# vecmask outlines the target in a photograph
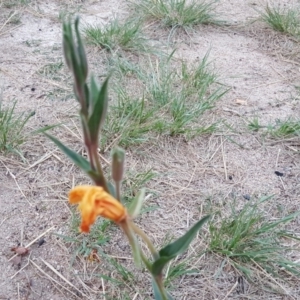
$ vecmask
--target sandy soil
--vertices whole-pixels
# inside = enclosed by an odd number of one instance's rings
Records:
[[[257,135],[245,130],[245,123],[255,117],[259,117],[265,125],[278,119],[300,118],[299,92],[295,87],[300,85],[299,78],[300,55],[295,54],[299,45],[286,36],[275,33],[260,22],[253,22],[258,16],[256,9],[267,2],[252,0],[221,0],[216,11],[232,25],[228,26],[202,26],[188,36],[177,34],[174,41],[177,49],[176,56],[192,63],[200,59],[210,50],[210,57],[224,84],[231,88],[217,105],[213,117],[217,119],[224,119],[237,130],[233,133],[224,131],[205,138],[199,137],[187,142],[179,138],[162,137],[154,143],[127,150],[127,168],[130,174],[150,170],[157,175],[147,184],[150,196],[146,205],[159,207],[143,215],[138,221],[156,244],[163,243],[166,235],[178,236],[209,210],[209,205],[229,212],[228,206],[234,199],[241,208],[245,202],[245,195],[255,198],[264,195],[275,195],[265,208],[266,214],[276,217],[282,211],[289,213],[299,209],[300,182],[299,140],[263,140]],[[0,299],[104,299],[103,292],[108,295],[106,299],[151,299],[150,279],[144,270],[136,270],[130,258],[130,250],[123,235],[115,228],[111,227],[110,240],[104,247],[104,251],[117,258],[134,274],[139,274],[136,279],[129,279],[124,286],[117,288],[107,280],[101,279],[99,274],[105,274],[117,280],[119,275],[113,270],[107,268],[105,261],[96,262],[75,254],[78,244],[73,240],[66,241],[61,236],[71,236],[73,211],[67,203],[67,193],[73,185],[87,183],[87,179],[59,152],[53,144],[42,136],[34,136],[21,147],[26,161],[10,154],[0,153]],[[78,151],[83,151],[74,117],[76,106],[72,94],[70,75],[64,66],[59,72],[59,81],[43,75],[44,66],[52,62],[62,61],[60,12],[67,10],[79,14],[86,23],[105,23],[116,14],[121,17],[130,14],[126,1],[31,1],[28,5],[6,8],[3,0],[0,5],[0,82],[3,104],[7,105],[17,100],[17,112],[36,112],[25,129],[29,132],[44,126],[65,121],[64,126],[55,129],[55,134]],[[238,276],[231,267],[219,272],[223,259],[213,255],[203,255],[194,260],[193,267],[200,270],[199,274],[178,280],[172,290],[175,299],[278,299],[300,299],[299,281],[295,279],[275,285],[278,293],[268,292],[253,284],[245,283],[246,287],[242,295],[235,284]],[[24,257],[19,265],[14,259],[10,249],[18,245],[25,246],[30,245],[30,254]],[[198,238],[186,255],[192,255],[200,249],[205,249],[205,242]],[[11,12],[19,13],[21,24],[5,23]],[[168,32],[159,29],[159,40],[164,41],[168,36]],[[283,5],[299,5],[299,1],[278,1]],[[88,55],[95,59],[97,53],[88,47]],[[275,175],[275,171],[283,172],[285,176],[281,178]],[[299,229],[299,220],[292,226]],[[109,157],[109,150],[104,156]]]

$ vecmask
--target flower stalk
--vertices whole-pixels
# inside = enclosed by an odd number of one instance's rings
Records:
[[[157,251],[148,237],[144,232],[142,229],[137,226],[136,226],[132,221],[131,226],[135,233],[139,235],[146,244],[152,255],[154,260],[158,259],[159,257],[159,255]]]

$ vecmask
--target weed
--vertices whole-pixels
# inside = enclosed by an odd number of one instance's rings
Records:
[[[83,257],[87,259],[94,251],[99,252],[101,248],[109,241],[109,237],[106,233],[106,229],[110,226],[111,222],[107,220],[98,220],[95,225],[92,227],[89,236],[85,235],[79,234],[78,230],[80,223],[80,216],[76,213],[72,212],[71,225],[71,236],[67,236],[59,234],[54,234],[66,242],[70,244],[73,252],[73,256],[71,260],[73,264],[75,259],[78,255]]]
[[[154,117],[154,112],[153,108],[148,107],[144,98],[140,99],[131,98],[122,88],[118,88],[117,104],[111,107],[111,113],[107,117],[107,121],[103,130],[102,140],[101,143],[103,147],[109,143],[118,144],[124,147],[127,147],[134,144],[140,144],[148,140],[147,133],[151,130]],[[111,135],[115,138],[111,142]]]
[[[119,49],[134,51],[144,51],[149,50],[146,39],[144,37],[141,30],[141,22],[137,20],[127,20],[121,24],[116,18],[104,27],[99,25],[90,25],[86,26],[83,30],[86,40],[88,44],[104,48],[110,51],[114,50]]]
[[[295,120],[290,119],[283,121],[277,120],[276,124],[270,128],[270,132],[271,136],[279,138],[296,136],[300,136],[300,120]]]
[[[37,39],[30,39],[32,40],[27,40],[24,42],[26,46],[31,47],[36,47],[40,46],[42,40],[40,39],[35,40]]]
[[[24,126],[28,121],[34,114],[34,112],[29,114],[22,113],[15,116],[15,112],[16,100],[12,106],[7,108],[3,108],[0,100],[0,151],[7,151],[15,153],[22,157],[21,153],[19,152],[18,148],[26,139],[26,134],[23,133]]]
[[[155,127],[162,131],[168,131],[170,135],[185,134],[189,136],[193,136],[202,133],[212,132],[215,128],[215,124],[211,125],[205,126],[195,122],[204,112],[213,108],[216,101],[222,97],[226,91],[223,87],[217,87],[218,83],[216,74],[209,70],[208,53],[203,59],[198,66],[189,68],[183,61],[180,66],[180,72],[178,72],[174,66],[171,66],[170,59],[160,61],[155,68],[151,65],[144,80],[147,96],[156,108],[160,110],[160,115],[164,115],[166,124],[159,121],[155,123]]]
[[[61,76],[59,76],[59,73],[62,69],[64,65],[62,61],[58,61],[60,62],[51,63],[47,64],[41,68],[38,72],[45,77],[50,79],[59,81],[61,80]]]
[[[207,111],[212,109],[216,103],[227,91],[218,81],[217,75],[211,70],[207,53],[197,66],[189,67],[183,62],[176,64],[172,59],[172,55],[158,59],[154,63],[150,58],[147,66],[141,65],[136,65],[124,59],[110,61],[115,74],[118,80],[114,88],[117,103],[111,105],[106,124],[101,137],[101,147],[107,149],[117,143],[124,147],[147,142],[156,134],[183,135],[188,138],[203,134],[215,132],[218,123],[206,124],[208,122],[199,122],[199,118]],[[137,88],[134,93],[129,89],[129,76]]]
[[[166,283],[165,283],[167,287],[171,285],[172,281],[179,277],[181,277],[185,275],[194,274],[198,274],[199,272],[199,270],[195,269],[190,269],[190,268],[187,261],[183,261],[179,263],[174,265],[172,264],[170,264],[167,270],[166,277]]]
[[[108,66],[110,71],[114,73],[115,77],[119,80],[125,80],[127,75],[127,77],[142,77],[142,70],[140,65],[135,64],[126,58],[118,55],[116,57],[112,56],[108,58]]]
[[[110,239],[108,231],[112,231],[113,227],[111,221],[104,219],[98,219],[96,223],[92,226],[90,230],[89,235],[84,234],[80,234],[78,230],[80,223],[80,217],[76,211],[72,210],[72,215],[71,219],[70,228],[71,235],[69,236],[64,235],[55,233],[56,236],[61,239],[67,244],[68,244],[72,252],[72,256],[70,261],[72,266],[75,261],[76,257],[79,256],[87,260],[99,259],[103,260],[108,271],[112,269],[120,276],[119,279],[113,278],[104,274],[93,274],[93,276],[102,278],[108,281],[113,285],[123,286],[127,281],[127,283],[133,281],[134,277],[132,273],[123,266],[115,259],[105,254],[103,249],[109,241]]]
[[[117,260],[102,253],[102,257],[104,257],[110,265],[114,267],[114,268],[121,277],[123,282],[127,283],[132,281],[134,280],[134,276],[132,272],[131,272],[125,267],[117,261]]]
[[[287,254],[291,249],[284,245],[282,238],[294,236],[283,226],[287,223],[292,222],[299,214],[299,212],[294,213],[276,220],[268,220],[259,208],[260,205],[272,197],[264,197],[256,203],[249,202],[239,211],[236,210],[235,205],[232,206],[232,213],[230,217],[221,219],[218,226],[216,220],[212,221],[209,228],[210,234],[209,250],[227,257],[232,261],[233,265],[251,279],[251,270],[244,264],[254,264],[258,265],[266,271],[274,276],[279,276],[281,272],[286,271],[294,274],[300,277],[300,264],[295,263],[287,258]]]
[[[295,9],[282,9],[278,7],[270,7],[268,4],[267,6],[264,11],[265,12],[260,12],[263,21],[270,25],[274,30],[284,33],[286,33],[290,34],[294,36],[299,36],[300,34],[300,18],[299,20],[300,15],[299,11]]]
[[[258,132],[261,129],[265,129],[264,134],[274,138],[286,138],[296,136],[300,136],[300,120],[297,120],[289,119],[281,121],[282,120],[276,120],[275,125],[271,124],[264,126],[260,124],[258,118],[254,118],[253,120],[248,123],[248,127],[250,130]]]
[[[265,127],[266,126],[262,126],[259,122],[259,120],[256,116],[253,120],[249,121],[248,126],[247,124],[249,130],[250,129],[252,131],[258,132],[260,129]]]
[[[148,182],[154,178],[157,174],[151,169],[148,170],[140,173],[130,174],[130,175],[126,180],[125,185],[130,193],[124,193],[132,197],[134,197],[138,192],[141,188],[143,186]]]
[[[156,1],[150,0],[139,0],[135,2],[135,7],[144,14],[144,15],[159,21],[164,25],[172,28],[181,27],[186,29],[195,25],[203,24],[216,23],[213,13],[215,1],[201,1],[191,0],[193,1],[179,0]]]
[[[53,89],[46,92],[45,95],[48,99],[55,100],[60,99],[58,100],[64,101],[68,101],[66,100],[72,99],[74,98],[74,94],[70,91],[71,92],[64,90],[66,89],[54,88]]]
[[[52,99],[59,99],[63,101],[65,101],[74,97],[74,95],[70,89],[66,88],[65,87],[64,82],[68,82],[68,78],[69,79],[65,73],[63,68],[64,66],[63,62],[59,60],[60,61],[49,63],[40,68],[37,73],[42,76],[48,80],[55,81],[54,86],[52,89],[47,89],[49,90],[45,94],[47,98]]]

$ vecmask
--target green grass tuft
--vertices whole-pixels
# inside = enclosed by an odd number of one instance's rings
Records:
[[[135,5],[138,11],[142,12],[145,17],[149,17],[159,21],[165,26],[173,28],[176,27],[188,28],[196,25],[203,24],[217,23],[213,13],[216,1],[198,1],[194,0],[190,1],[182,0],[169,0],[165,1],[157,0],[159,1],[151,0],[136,0]]]
[[[271,136],[279,138],[290,137],[296,136],[300,137],[300,120],[295,120],[290,119],[283,121],[277,120],[276,124],[270,128],[270,132]]]
[[[263,21],[270,25],[273,29],[280,32],[289,34],[295,36],[299,36],[300,34],[300,12],[296,9],[282,9],[279,7],[272,7],[268,5],[267,6],[263,12],[260,12]]]
[[[253,118],[252,121],[251,119],[247,125],[248,129],[252,131],[258,132],[261,129],[265,127],[266,126],[262,126],[259,122],[259,121],[258,117]]]
[[[63,80],[62,79],[61,72],[64,66],[64,64],[62,61],[58,61],[58,62],[46,64],[40,69],[39,69],[38,73],[49,79],[59,81]]]
[[[3,108],[0,100],[0,151],[6,151],[10,152],[15,153],[23,157],[19,150],[19,146],[24,143],[28,135],[24,134],[24,127],[28,121],[34,114],[34,112],[29,114],[22,113],[17,115],[15,113],[15,109],[16,103],[15,101],[11,107]]]
[[[109,23],[105,26],[95,25],[90,25],[86,26],[83,30],[84,35],[87,43],[91,45],[106,49],[110,51],[120,49],[127,51],[149,51],[150,49],[141,29],[141,22],[138,20],[127,20],[122,23],[115,19]]]
[[[237,211],[233,204],[232,213],[229,218],[224,218],[220,217],[219,221],[215,220],[211,222],[209,229],[210,235],[209,250],[220,255],[224,256],[230,260],[234,266],[242,272],[250,279],[252,274],[249,265],[258,265],[267,272],[276,277],[281,277],[283,272],[289,272],[300,277],[300,264],[294,262],[288,258],[288,254],[291,249],[285,245],[284,238],[292,238],[294,235],[286,229],[285,225],[294,220],[298,216],[300,212],[293,213],[284,217],[274,220],[266,219],[265,215],[259,208],[262,203],[270,199],[272,197],[266,197],[255,203],[248,202],[241,211]]]
[[[264,126],[259,123],[259,119],[257,117],[247,123],[248,128],[252,131],[258,132],[260,129],[264,130],[264,135],[267,135],[273,138],[284,138],[295,137],[300,136],[300,120],[286,119],[288,120],[276,120],[275,125],[271,124]]]
[[[218,81],[218,77],[211,69],[207,54],[196,66],[189,66],[182,62],[177,63],[170,57],[164,57],[155,61],[149,59],[148,63],[144,65],[135,65],[122,59],[113,62],[117,64],[111,66],[117,78],[114,88],[116,100],[112,102],[105,126],[101,138],[102,149],[110,145],[118,144],[124,147],[144,143],[155,136],[160,135],[168,135],[172,136],[183,135],[188,139],[201,134],[208,134],[214,132],[217,127],[217,122],[201,121],[201,117],[208,111],[212,109],[216,102],[228,91]],[[134,83],[136,89],[129,88]]]
[[[99,254],[98,251],[110,240],[109,236],[106,232],[111,223],[109,220],[102,219],[98,219],[96,223],[91,227],[89,235],[80,234],[79,230],[79,226],[81,221],[81,219],[78,213],[73,212],[72,214],[70,230],[71,230],[71,234],[69,236],[58,234],[54,234],[68,244],[73,254],[71,261],[72,264],[78,255],[79,256],[88,259],[91,254],[95,251],[95,253]]]

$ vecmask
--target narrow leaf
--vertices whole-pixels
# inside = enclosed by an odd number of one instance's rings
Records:
[[[199,221],[191,228],[180,238],[176,241],[168,245],[159,251],[160,256],[169,256],[175,257],[187,249],[189,245],[201,227],[209,220],[210,216],[209,215],[204,217]]]
[[[82,105],[85,104],[84,98],[84,88],[83,88],[85,81],[86,77],[85,73],[87,73],[87,65],[83,67],[84,62],[82,56],[84,55],[81,51],[85,51],[79,48],[84,46],[81,44],[77,46],[73,36],[72,28],[70,20],[68,22],[64,22],[63,27],[63,44],[64,56],[67,64],[69,68],[73,74],[75,80],[74,87],[74,91],[77,99]],[[77,27],[78,32],[78,25],[79,19],[76,19],[75,23],[75,27]],[[79,43],[82,41],[81,40],[76,42]]]
[[[60,123],[53,125],[49,125],[45,126],[42,128],[36,130],[30,133],[32,134],[35,135],[33,134],[38,134],[43,133],[49,130],[59,126],[63,124],[64,123]]]
[[[108,79],[110,78],[107,78],[102,85],[100,92],[96,95],[92,94],[91,96],[94,102],[89,104],[92,106],[92,111],[88,122],[88,126],[90,131],[91,139],[94,142],[99,139],[98,138],[99,131],[101,126],[104,121],[107,109],[108,99],[108,95],[107,91],[108,85]],[[91,93],[93,93],[95,89],[95,83],[93,79],[92,78],[91,85]]]
[[[84,81],[86,80],[88,73],[88,66],[85,51],[82,41],[79,31],[78,27],[79,25],[79,17],[77,17],[75,21],[75,31],[77,39],[78,47],[77,46],[79,61],[80,61],[81,69]]]
[[[83,157],[74,151],[70,149],[54,137],[44,132],[43,134],[45,135],[57,145],[63,153],[67,155],[74,163],[76,165],[80,168],[87,173],[90,173],[92,170],[88,161]]]
[[[159,252],[159,258],[153,263],[152,268],[152,274],[155,275],[160,275],[165,265],[172,259],[186,250],[201,227],[207,222],[210,217],[211,216],[205,216],[199,221],[191,228],[180,238],[178,239],[174,242],[161,249]]]
[[[77,166],[89,175],[89,176],[94,182],[100,186],[103,186],[103,177],[95,172],[91,167],[89,162],[83,157],[74,151],[70,149],[67,147],[54,137],[44,132],[44,136],[45,135],[50,139],[59,147],[61,151],[67,155],[74,163]]]
[[[92,110],[97,100],[99,92],[99,89],[94,77],[95,76],[91,76],[90,83],[90,88],[91,92],[90,95],[92,99],[91,104],[91,108],[90,106],[91,112],[89,113],[92,113]]]
[[[70,46],[72,43],[70,36],[71,38],[71,27],[70,23],[64,22],[63,25],[63,50],[66,63],[69,69],[72,69],[71,62],[71,57]]]

